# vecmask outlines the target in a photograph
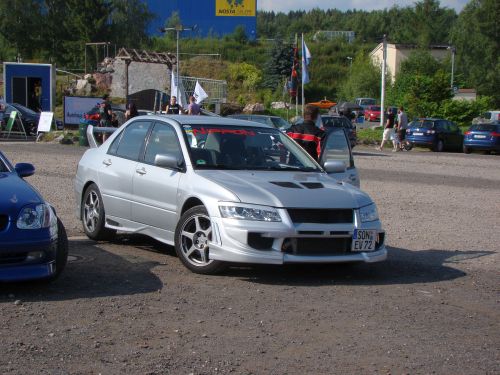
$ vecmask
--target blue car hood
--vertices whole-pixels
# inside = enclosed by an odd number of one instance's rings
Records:
[[[16,174],[17,173],[11,172],[6,173],[2,172],[0,174],[0,214],[7,214],[12,220],[16,219],[22,207],[30,203],[42,203],[43,201],[41,197],[35,189]]]

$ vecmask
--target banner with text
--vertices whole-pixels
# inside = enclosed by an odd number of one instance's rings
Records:
[[[102,102],[102,98],[96,97],[88,97],[68,96],[64,96],[64,123],[68,125],[78,125],[83,115],[93,109],[98,104]]]
[[[215,16],[232,16],[255,17],[256,15],[256,0],[216,0]]]

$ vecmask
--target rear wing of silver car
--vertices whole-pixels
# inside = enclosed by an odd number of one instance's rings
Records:
[[[95,133],[103,133],[112,134],[115,130],[116,132],[117,128],[111,127],[95,127],[91,125],[89,125],[88,124],[86,133],[88,141],[90,148],[96,148],[100,146],[100,144],[97,140],[95,136]]]

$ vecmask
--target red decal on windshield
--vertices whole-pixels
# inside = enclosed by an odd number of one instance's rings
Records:
[[[234,129],[212,128],[208,129],[202,128],[198,129],[193,129],[192,131],[195,136],[198,134],[202,134],[203,135],[213,133],[228,134],[232,134],[244,136],[255,136],[256,134],[252,131],[250,131],[242,129]]]

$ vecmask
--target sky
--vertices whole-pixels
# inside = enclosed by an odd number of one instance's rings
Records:
[[[365,10],[369,11],[371,10],[389,8],[395,5],[400,7],[413,6],[416,0],[357,0],[257,0],[257,4],[258,10],[281,12],[287,13],[292,10],[310,10],[314,8],[327,9],[331,9],[335,8],[344,11],[351,9]],[[468,0],[440,0],[441,7],[446,7],[454,9],[458,14],[468,2]]]

